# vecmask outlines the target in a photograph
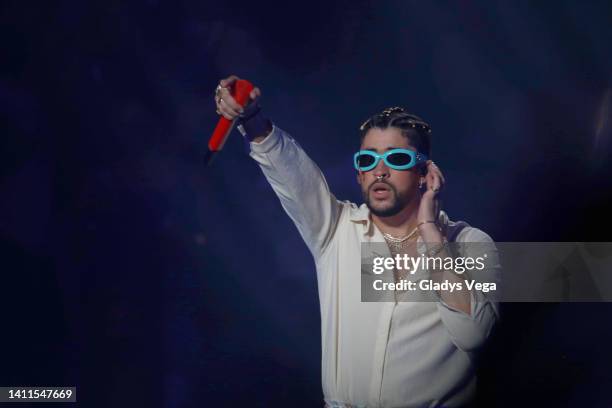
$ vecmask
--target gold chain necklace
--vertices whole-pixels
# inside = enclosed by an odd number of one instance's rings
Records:
[[[391,255],[394,256],[398,254],[401,254],[406,252],[409,246],[409,240],[417,234],[418,230],[418,225],[407,235],[403,237],[399,238],[393,236],[387,233],[383,233],[383,236],[389,248]],[[401,271],[394,268],[393,275],[394,280],[396,283],[406,278],[406,271]],[[401,291],[393,293],[396,299],[400,294],[406,291]]]
[[[383,233],[383,236],[385,240],[390,247],[392,247],[391,249],[399,250],[403,248],[404,246],[404,242],[408,240],[414,236],[418,231],[418,227],[415,227],[409,234],[405,236],[400,238],[394,237],[391,235],[387,233]]]

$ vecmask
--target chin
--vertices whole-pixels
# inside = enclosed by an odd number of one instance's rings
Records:
[[[401,208],[394,203],[386,205],[378,206],[374,205],[374,206],[369,203],[367,203],[368,208],[370,209],[371,213],[379,217],[388,217],[393,216],[397,214],[401,211]]]

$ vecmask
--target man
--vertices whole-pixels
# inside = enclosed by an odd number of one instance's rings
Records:
[[[439,211],[439,192],[444,184],[444,175],[430,159],[430,128],[424,121],[400,108],[388,109],[366,121],[361,128],[361,146],[354,163],[365,203],[359,207],[352,203],[339,201],[330,192],[323,175],[293,138],[264,118],[256,103],[251,103],[244,111],[231,96],[230,90],[237,77],[231,76],[221,81],[216,91],[217,113],[231,120],[241,119],[241,131],[250,142],[251,157],[256,160],[312,253],[316,264],[322,326],[322,382],[326,407],[404,407],[463,406],[469,402],[475,387],[473,353],[484,343],[497,317],[497,304],[476,290],[440,291],[436,302],[361,302],[361,245],[366,242],[386,242],[390,254],[450,256],[446,243],[449,234],[455,234],[454,241],[489,243],[495,253],[491,237],[478,229],[466,226],[460,232],[443,211]],[[445,270],[430,274],[432,280],[457,282],[463,279],[456,274]],[[253,101],[261,95],[256,87],[249,95]]]

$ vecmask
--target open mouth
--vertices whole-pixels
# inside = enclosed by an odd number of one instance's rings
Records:
[[[371,189],[375,198],[377,198],[381,199],[386,198],[390,195],[391,191],[391,190],[388,185],[387,185],[383,183],[375,183],[372,187]]]

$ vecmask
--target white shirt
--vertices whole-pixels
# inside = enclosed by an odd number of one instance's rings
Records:
[[[347,201],[339,201],[330,192],[322,172],[297,143],[284,131],[275,126],[271,134],[259,143],[251,143],[251,157],[257,161],[287,213],[294,222],[315,260],[320,304],[322,340],[322,385],[326,404],[336,407],[410,407],[459,406],[469,401],[475,388],[473,353],[484,343],[497,317],[497,302],[488,299],[480,292],[473,292],[471,316],[453,309],[442,302],[361,302],[361,242],[385,242],[380,231],[370,219],[369,209],[364,203],[359,207]],[[489,242],[495,248],[491,238],[479,229],[466,227],[458,235],[456,242]],[[450,221],[443,211],[439,222],[446,226]],[[499,267],[489,272],[497,275]]]

